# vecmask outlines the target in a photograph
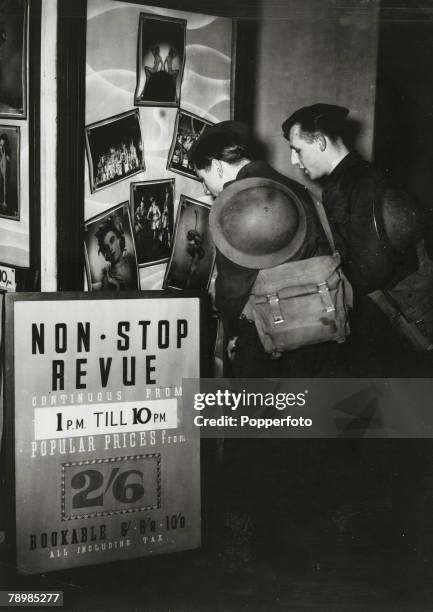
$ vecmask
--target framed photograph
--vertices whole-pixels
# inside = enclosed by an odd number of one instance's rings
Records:
[[[168,261],[171,251],[173,237],[174,215],[174,179],[131,183],[130,203],[134,238],[136,249],[138,265],[143,266],[160,263]]]
[[[86,138],[86,146],[89,168],[90,189],[92,193],[139,173],[145,171],[145,166],[142,137],[139,116],[139,110],[137,109],[86,126],[85,134]]]
[[[162,288],[183,289],[208,289],[212,274],[215,258],[215,247],[210,233],[208,220],[209,218],[210,206],[206,204],[181,194],[177,215],[172,253],[166,272]]]
[[[140,13],[137,47],[137,78],[134,104],[141,106],[179,106],[185,59],[186,20],[166,17],[152,14]]]
[[[26,119],[27,113],[27,56],[28,0],[0,0],[0,118],[21,119]]]
[[[167,162],[167,169],[184,175],[196,180],[199,180],[193,168],[189,163],[188,152],[192,145],[198,138],[207,126],[214,125],[211,122],[204,120],[193,114],[179,109],[176,118],[174,132]]]
[[[139,275],[128,200],[85,222],[84,242],[85,250],[85,263],[89,291],[114,291],[139,289]]]
[[[4,218],[19,221],[20,217],[20,128],[16,126],[4,125],[0,127],[0,218]]]

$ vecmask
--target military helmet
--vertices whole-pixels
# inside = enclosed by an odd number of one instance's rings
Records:
[[[377,229],[380,236],[383,232],[394,249],[399,252],[404,252],[407,248],[416,243],[422,238],[423,232],[423,216],[419,207],[417,207],[412,197],[404,190],[392,188],[386,188],[381,199],[381,212],[378,219],[375,214],[375,220],[378,225]]]
[[[273,267],[296,257],[302,249],[306,236],[306,215],[302,201],[289,187],[273,180],[255,177],[238,180],[227,186],[214,201],[209,218],[210,228],[216,246],[230,261],[247,268],[261,269]]]

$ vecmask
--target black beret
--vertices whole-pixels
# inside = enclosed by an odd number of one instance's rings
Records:
[[[194,142],[189,151],[188,156],[191,159],[197,147],[210,137],[217,135],[225,135],[232,136],[241,144],[248,145],[251,139],[251,133],[249,127],[243,122],[231,120],[227,120],[218,123],[211,126],[207,126],[198,139]]]
[[[334,123],[343,123],[349,113],[349,109],[340,106],[322,103],[317,103],[310,106],[304,106],[293,113],[282,125],[282,129],[285,136],[288,134],[293,125],[297,123],[305,124],[306,123],[314,125],[320,130],[321,124]]]

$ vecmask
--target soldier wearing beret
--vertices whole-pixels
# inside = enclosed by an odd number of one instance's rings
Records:
[[[296,110],[282,125],[284,136],[290,143],[292,164],[299,166],[312,181],[323,180],[322,200],[338,245],[343,257],[343,266],[354,291],[354,308],[351,322],[352,334],[346,346],[345,367],[343,375],[362,376],[388,376],[411,375],[411,368],[414,364],[413,355],[401,340],[388,319],[367,294],[376,290],[390,288],[417,268],[415,244],[419,238],[420,224],[415,209],[406,211],[405,219],[406,227],[397,228],[396,235],[386,235],[383,213],[384,198],[389,182],[384,173],[347,146],[346,139],[348,108],[319,103]],[[402,197],[400,192],[388,202],[391,215],[400,214],[399,207],[412,206],[407,196]],[[396,226],[391,222],[388,227]]]

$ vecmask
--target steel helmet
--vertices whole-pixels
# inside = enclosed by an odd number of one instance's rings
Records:
[[[234,182],[225,188],[214,201],[209,218],[210,228],[216,247],[231,261],[244,267],[259,269],[273,267],[296,257],[302,249],[306,235],[306,215],[302,201],[288,186],[266,178],[246,178]]]
[[[379,235],[383,232],[385,234],[392,246],[396,251],[403,252],[412,245],[417,243],[422,237],[423,231],[423,218],[421,210],[415,204],[411,196],[405,191],[399,189],[387,188],[384,193],[381,199],[381,208],[379,218],[375,214],[375,220],[378,226],[377,228]]]

